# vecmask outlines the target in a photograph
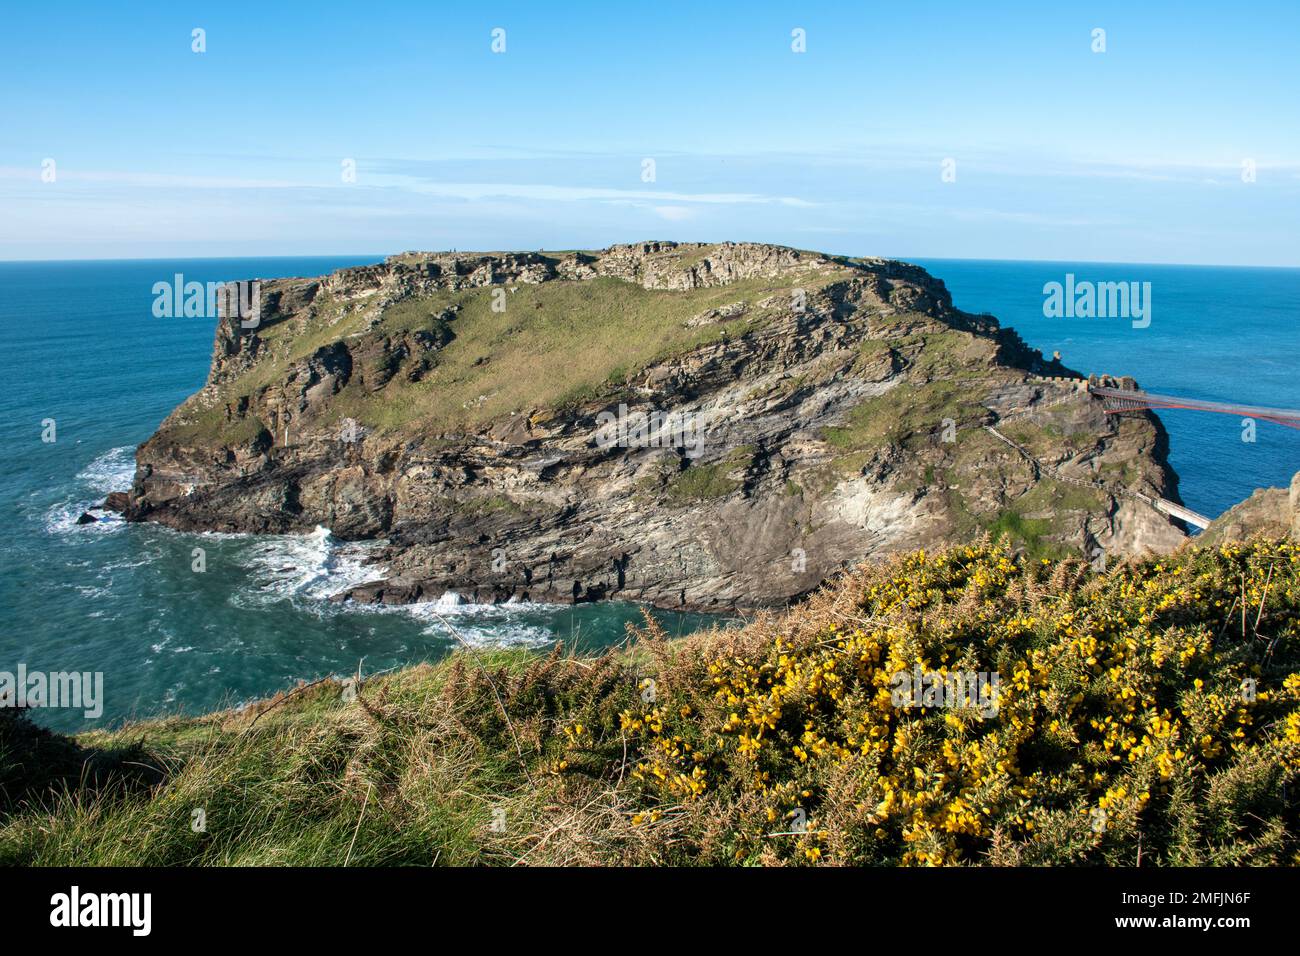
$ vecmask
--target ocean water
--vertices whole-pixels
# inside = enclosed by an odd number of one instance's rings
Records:
[[[201,282],[320,274],[375,259],[298,259],[0,263],[0,485],[4,490],[0,544],[0,672],[101,671],[105,712],[89,722],[81,711],[48,708],[31,711],[37,721],[64,731],[109,726],[126,719],[180,712],[197,713],[259,697],[328,674],[372,673],[408,663],[441,658],[459,644],[443,620],[473,645],[546,647],[561,639],[569,647],[592,650],[623,640],[626,622],[641,622],[641,608],[632,604],[466,606],[446,596],[441,604],[397,608],[351,608],[328,603],[328,594],[377,575],[362,565],[366,545],[338,543],[323,528],[310,535],[268,537],[184,534],[153,526],[112,521],[78,526],[77,518],[111,491],[130,487],[134,452],[172,408],[203,385],[208,368],[215,324],[208,318],[154,318],[152,286],[177,274]],[[655,612],[669,634],[689,633],[715,621],[705,616]],[[206,572],[191,571],[191,551],[198,545],[206,550]],[[42,442],[44,420],[56,423],[56,442]]]
[[[318,274],[374,259],[311,258],[0,264],[0,472],[5,522],[0,542],[0,671],[90,671],[104,674],[104,714],[88,723],[79,711],[40,709],[37,720],[69,731],[163,713],[198,712],[260,696],[330,673],[372,672],[446,655],[457,643],[440,618],[449,619],[466,640],[483,645],[549,646],[557,640],[589,650],[617,642],[642,610],[629,604],[474,606],[452,604],[375,609],[332,606],[326,596],[375,572],[363,566],[366,545],[335,542],[324,528],[311,535],[268,537],[187,534],[115,521],[76,525],[79,514],[131,482],[134,448],[206,378],[214,329],[211,319],[154,318],[152,286],[178,273],[198,282]],[[1133,375],[1150,390],[1276,406],[1300,407],[1295,375],[1300,368],[1300,271],[1004,262],[921,261],[948,284],[962,309],[991,312],[1049,354],[1056,348],[1075,369]],[[1184,499],[1196,510],[1215,515],[1259,486],[1284,484],[1300,466],[1300,433],[1260,422],[1254,445],[1243,444],[1239,420],[1216,415],[1164,412]],[[1139,331],[1123,320],[1044,319],[1041,287],[1070,271],[1082,279],[1152,281],[1152,326]],[[687,633],[711,622],[710,618],[659,613],[669,633]],[[191,549],[206,549],[207,572],[191,572]],[[57,442],[42,442],[44,420],[56,421]]]
[[[1151,392],[1249,405],[1300,409],[1300,269],[922,259],[915,262],[945,281],[957,306],[969,312],[990,312],[1050,358],[1056,349],[1067,366],[1080,372],[1133,376],[1141,387]],[[1257,421],[1252,442],[1243,441],[1243,419],[1229,415],[1170,409],[1159,414],[1170,435],[1170,461],[1180,480],[1179,493],[1188,507],[1213,518],[1261,487],[1287,486],[1300,467],[1300,430]],[[1147,328],[1136,328],[1125,318],[1046,318],[1043,310],[1045,282],[1065,283],[1067,272],[1082,282],[1150,282],[1151,320]]]

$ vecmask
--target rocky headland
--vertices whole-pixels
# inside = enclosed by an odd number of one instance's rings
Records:
[[[435,599],[450,590],[476,601],[621,599],[703,610],[775,606],[807,593],[840,568],[877,556],[1003,534],[1031,554],[1133,556],[1171,551],[1186,539],[1182,528],[1131,493],[1177,500],[1177,480],[1166,462],[1167,436],[1152,414],[1106,415],[1079,374],[1043,357],[991,317],[956,310],[943,283],[916,266],[880,259],[851,259],[761,244],[646,242],[590,252],[410,253],[322,277],[263,281],[257,322],[219,319],[209,380],[139,448],[133,489],[109,502],[131,519],[186,529],[280,534],[326,526],[339,538],[382,540],[374,555],[385,578],[338,595],[338,600],[396,603]]]

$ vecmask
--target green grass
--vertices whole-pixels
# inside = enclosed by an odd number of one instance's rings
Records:
[[[1016,509],[1008,509],[1000,514],[986,526],[990,536],[996,540],[1008,535],[1014,543],[1024,545],[1031,557],[1041,556],[1041,538],[1052,530],[1051,522],[1041,519],[1027,519]]]
[[[557,712],[577,705],[591,687],[576,695],[548,677],[566,663],[558,654],[544,659],[523,651],[497,651],[417,667],[367,682],[358,700],[350,702],[339,682],[331,681],[256,706],[248,712],[150,722],[125,731],[87,734],[76,742],[81,751],[63,760],[61,782],[38,781],[21,800],[26,815],[0,819],[0,864],[76,858],[88,865],[449,865],[512,861],[508,853],[495,846],[489,826],[494,808],[504,809],[509,828],[538,827],[558,788],[527,789],[528,779],[557,780],[535,766],[540,722],[510,727],[494,703],[497,692],[516,705]],[[0,757],[15,758],[6,750],[24,721],[0,715]],[[78,765],[89,758],[102,768],[99,779],[83,785]],[[204,811],[206,831],[194,831],[194,810]],[[7,792],[21,794],[21,780],[9,780]],[[515,742],[529,747],[522,762]]]
[[[493,494],[491,495],[482,495],[460,499],[445,498],[440,500],[441,509],[448,513],[479,517],[497,513],[506,513],[519,516],[525,512],[524,506],[515,500],[503,494]]]
[[[334,341],[346,341],[351,347],[378,338],[420,331],[451,334],[451,340],[434,354],[434,367],[415,383],[399,372],[381,391],[371,392],[354,379],[332,398],[321,419],[326,422],[349,417],[379,431],[434,432],[474,429],[513,413],[560,408],[616,393],[641,369],[712,341],[744,335],[768,322],[778,311],[751,307],[741,319],[688,329],[685,322],[699,313],[747,299],[751,303],[791,287],[796,279],[784,276],[692,290],[652,290],[615,278],[485,287],[402,300],[384,309],[379,326],[370,330],[364,306],[343,304],[322,294],[314,304],[313,318],[268,325],[261,334],[268,351],[249,372],[222,387],[226,402],[284,381],[289,367]],[[199,415],[190,427],[195,436],[225,439],[225,423],[209,415]],[[797,284],[811,291],[848,276],[839,269],[811,275],[799,274]],[[505,311],[493,311],[493,293],[505,289]]]
[[[253,414],[227,421],[224,407],[219,404],[214,406],[196,410],[187,422],[173,427],[170,435],[183,444],[191,442],[199,443],[209,440],[215,434],[219,434],[226,446],[232,448],[247,445],[256,441],[263,441],[270,445],[272,439],[265,424]]]
[[[1105,496],[1103,492],[1056,480],[1045,475],[1038,483],[1017,500],[1017,506],[1022,513],[1029,513],[1040,511],[1050,511],[1056,513],[1068,511],[1082,511],[1097,514],[1105,511]]]
[[[866,450],[885,444],[900,444],[919,436],[928,439],[942,430],[944,419],[952,419],[957,426],[959,439],[963,428],[984,413],[971,392],[952,380],[937,380],[919,384],[907,380],[881,394],[867,399],[851,410],[844,425],[827,427],[823,431],[823,438],[833,447],[843,452]]]
[[[672,503],[684,503],[726,496],[742,486],[742,480],[732,476],[748,467],[753,458],[753,449],[749,445],[734,450],[721,461],[705,464],[693,464],[671,477],[665,488],[665,496]]]
[[[117,865],[840,864],[1134,865],[1140,852],[1143,866],[1296,864],[1300,849],[1300,552],[1293,543],[1259,541],[1220,549],[1192,549],[1094,574],[1083,561],[1020,560],[986,542],[864,566],[787,614],[761,617],[740,630],[708,632],[671,642],[649,622],[630,646],[592,659],[514,651],[464,651],[445,661],[367,679],[353,695],[331,680],[232,712],[150,721],[70,739],[36,729],[22,714],[0,708],[0,866]],[[965,709],[898,710],[889,700],[890,674],[920,661],[1003,675],[997,712],[982,720]],[[808,832],[775,841],[767,835],[796,809],[805,812]],[[1225,612],[1245,595],[1248,619]],[[1257,680],[1257,696],[1242,698],[1245,676]]]

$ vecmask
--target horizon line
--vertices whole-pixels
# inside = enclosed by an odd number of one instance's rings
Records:
[[[289,253],[193,256],[115,256],[68,258],[0,258],[0,265],[29,264],[60,264],[134,262],[191,262],[237,260],[374,258],[381,260],[408,253],[447,254],[475,254],[537,252],[597,252],[607,247],[567,247],[549,250],[543,248],[529,249],[462,250],[440,249],[408,249],[392,252]],[[1227,263],[1130,260],[984,257],[922,254],[918,256],[856,253],[837,253],[780,243],[755,240],[729,240],[736,243],[747,242],[850,258],[876,258],[906,263],[923,261],[980,262],[998,262],[1093,265],[1244,269],[1300,270],[1300,262],[1288,265],[1274,264],[1231,264]],[[683,245],[691,244],[714,245],[727,241],[698,243],[694,241],[662,240],[647,239],[611,244],[627,245],[639,242],[676,242]]]

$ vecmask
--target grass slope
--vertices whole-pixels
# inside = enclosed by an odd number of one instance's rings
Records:
[[[1077,561],[1020,561],[988,542],[933,555],[916,553],[852,572],[788,615],[766,615],[738,631],[706,633],[672,643],[648,627],[627,647],[596,659],[481,652],[376,678],[354,695],[330,681],[237,712],[145,723],[69,740],[39,731],[10,712],[0,721],[0,862],[11,864],[551,864],[566,863],[843,864],[1120,864],[1295,864],[1300,850],[1300,546],[1262,540],[1094,573]],[[975,709],[899,708],[891,702],[890,676],[918,665],[927,670],[996,671],[1003,681],[996,715],[983,719]],[[197,808],[206,812],[206,832],[191,826]]]

